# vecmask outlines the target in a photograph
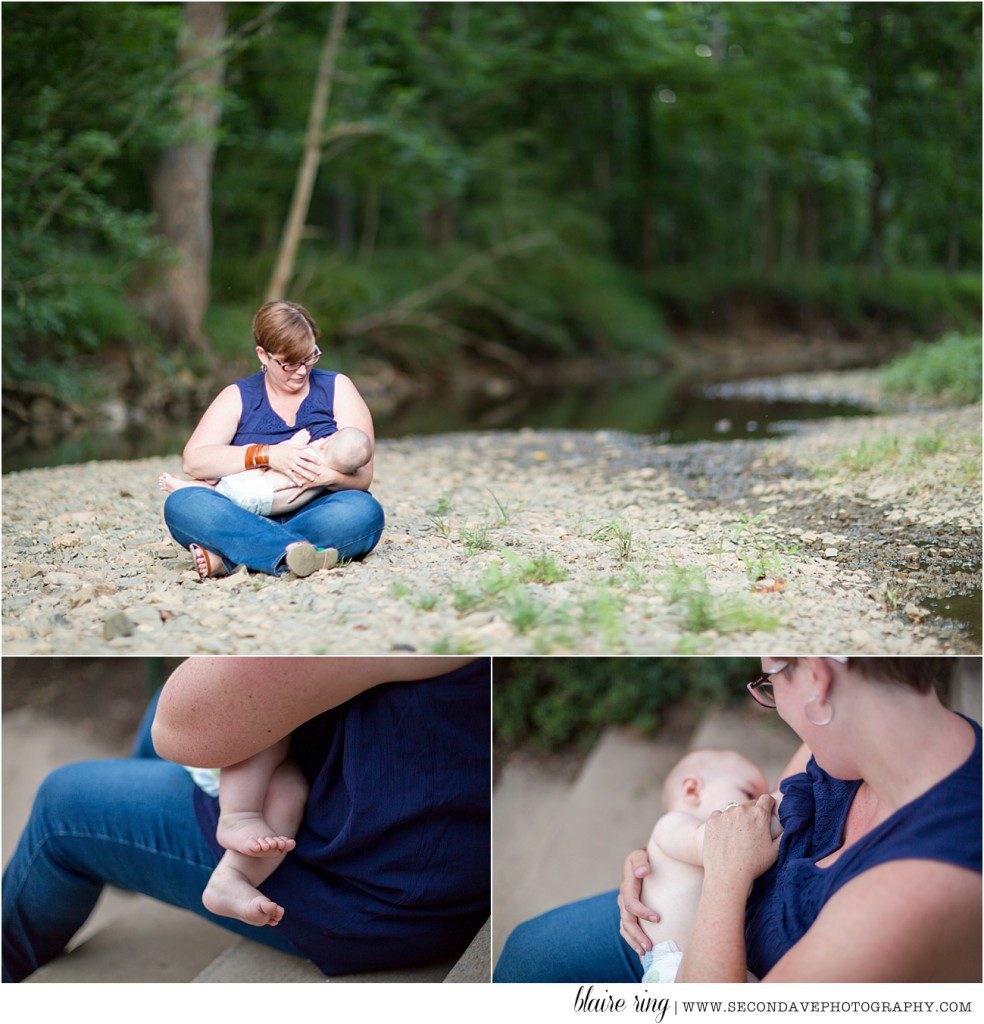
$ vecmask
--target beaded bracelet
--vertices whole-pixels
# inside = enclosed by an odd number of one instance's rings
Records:
[[[265,444],[253,444],[246,447],[244,463],[247,470],[256,468],[269,466],[269,445]]]

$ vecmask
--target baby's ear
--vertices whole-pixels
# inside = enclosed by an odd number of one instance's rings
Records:
[[[685,801],[693,806],[699,805],[702,786],[701,780],[697,776],[691,775],[686,775],[681,783]]]

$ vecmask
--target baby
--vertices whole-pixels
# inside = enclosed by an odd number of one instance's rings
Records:
[[[711,813],[734,803],[744,804],[768,792],[768,785],[762,773],[754,764],[735,752],[716,749],[700,749],[689,753],[671,769],[662,789],[664,813],[655,824],[647,848],[651,873],[643,879],[642,898],[644,903],[659,910],[660,922],[639,921],[654,947],[643,956],[643,983],[673,982],[683,956],[682,949],[690,935],[699,902],[703,880],[702,854],[705,824]],[[773,838],[779,835],[781,828],[774,813],[772,825]]]
[[[269,468],[247,470],[224,477],[214,484],[201,480],[183,481],[165,472],[160,475],[158,484],[162,491],[170,492],[186,487],[212,487],[242,508],[260,515],[280,515],[298,510],[324,491],[322,487],[296,485],[284,474]],[[354,427],[346,427],[329,436],[312,442],[308,430],[300,430],[290,438],[290,443],[297,447],[309,447],[319,452],[324,464],[342,474],[351,475],[367,463],[373,454],[372,442],[364,432]]]
[[[216,840],[226,851],[210,877],[202,896],[204,907],[217,915],[235,918],[255,926],[277,926],[284,914],[284,908],[264,896],[258,888],[280,864],[285,854],[293,850],[309,790],[305,777],[289,754],[290,736],[242,762],[220,770],[188,768],[199,787],[219,798],[219,817],[216,832]]]

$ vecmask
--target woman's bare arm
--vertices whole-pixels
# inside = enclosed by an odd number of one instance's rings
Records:
[[[752,882],[775,862],[779,842],[771,836],[770,824],[775,802],[771,795],[763,795],[754,804],[730,807],[723,811],[714,811],[706,822],[702,854],[704,879],[696,916],[677,975],[677,981],[696,982],[743,982],[747,981],[744,934],[745,909]]]
[[[977,982],[981,981],[981,876],[976,872],[940,862],[914,859],[887,863],[868,870],[845,885],[828,901],[807,933],[782,958],[762,981],[771,982]]]
[[[464,657],[377,657],[247,658],[193,657],[184,662],[165,683],[151,731],[155,748],[163,758],[198,767],[226,767],[265,749],[311,718],[381,683],[431,678],[454,670],[475,659]]]
[[[215,481],[225,476],[244,472],[246,446],[232,446],[230,443],[236,433],[242,408],[242,400],[238,387],[229,384],[213,401],[200,420],[183,451],[183,471],[196,479]],[[313,452],[284,442],[278,445],[271,445],[269,451],[270,466],[283,473],[297,485],[309,485],[321,467],[320,458]]]

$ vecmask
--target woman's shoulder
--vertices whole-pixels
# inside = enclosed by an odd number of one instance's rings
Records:
[[[245,394],[254,392],[263,387],[264,379],[264,375],[261,370],[244,378],[239,379],[228,387],[237,389],[241,393]]]

